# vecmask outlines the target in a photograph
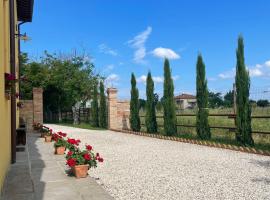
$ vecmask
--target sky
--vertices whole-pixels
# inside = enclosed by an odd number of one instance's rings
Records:
[[[107,77],[106,81],[107,87],[112,86],[118,88],[118,96],[124,100],[130,97],[130,80],[131,72],[135,73],[141,99],[145,97],[145,81],[147,73],[151,71],[155,84],[155,91],[161,98],[163,91],[163,69],[164,57],[169,58],[175,87],[175,94],[186,93],[195,94],[196,86],[196,61],[198,54],[202,54],[206,67],[208,86],[211,91],[224,93],[232,89],[235,74],[237,39],[240,34],[244,37],[245,49],[245,61],[251,75],[251,94],[256,98],[270,98],[270,70],[270,0],[226,0],[221,1],[209,0],[117,0],[48,0],[44,1],[35,0],[34,6],[33,21],[22,26],[22,33],[26,32],[32,40],[22,43],[22,51],[27,52],[32,59],[38,58],[46,50],[52,53],[68,53],[75,50],[87,52],[91,61],[95,64],[96,72]]]

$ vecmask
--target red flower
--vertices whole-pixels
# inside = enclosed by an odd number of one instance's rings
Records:
[[[84,154],[83,156],[85,160],[91,160],[91,156],[88,154]]]
[[[105,160],[103,158],[99,157],[98,160],[99,162],[103,162]]]
[[[89,151],[91,151],[93,149],[91,145],[86,145],[86,149]]]
[[[71,158],[67,160],[66,164],[70,167],[72,167],[76,165],[76,159],[72,158]]]
[[[67,155],[70,156],[74,155],[73,154],[72,150],[71,152],[70,150]]]
[[[99,153],[96,153],[96,157],[99,157],[100,156]]]

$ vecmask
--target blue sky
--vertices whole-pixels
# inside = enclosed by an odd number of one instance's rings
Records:
[[[238,35],[243,34],[245,42],[245,52],[246,64],[250,70],[252,91],[270,90],[270,1],[264,0],[249,1],[245,0],[228,0],[224,1],[204,0],[172,0],[168,1],[162,0],[71,0],[51,0],[41,1],[35,0],[33,22],[24,25],[21,31],[27,33],[32,40],[22,44],[22,50],[29,53],[30,57],[36,58],[42,54],[45,49],[51,52],[69,52],[75,49],[80,50],[84,49],[91,57],[98,72],[108,77],[107,84],[117,87],[121,98],[128,98],[130,87],[130,73],[134,72],[138,80],[138,85],[141,97],[145,97],[145,76],[150,69],[155,81],[156,92],[162,96],[163,56],[169,57],[175,86],[175,93],[195,93],[195,66],[198,53],[202,53],[205,63],[209,90],[224,92],[232,89],[234,70],[236,59],[235,53]]]

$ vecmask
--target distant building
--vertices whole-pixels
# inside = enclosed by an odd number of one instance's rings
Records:
[[[174,97],[177,107],[181,109],[191,109],[195,107],[196,107],[197,103],[196,102],[196,96],[189,94],[181,93],[183,94]]]

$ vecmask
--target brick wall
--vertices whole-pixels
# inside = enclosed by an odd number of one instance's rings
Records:
[[[32,129],[33,122],[38,122],[43,124],[43,89],[41,88],[33,88],[33,100],[20,100],[23,104],[22,108],[20,108],[20,118],[25,122],[27,130],[29,131],[33,130]]]
[[[121,129],[126,130],[130,128],[129,122],[130,110],[130,102],[126,100],[118,100],[117,97],[117,89],[115,88],[109,88],[107,89],[108,97],[108,125],[109,129]]]

